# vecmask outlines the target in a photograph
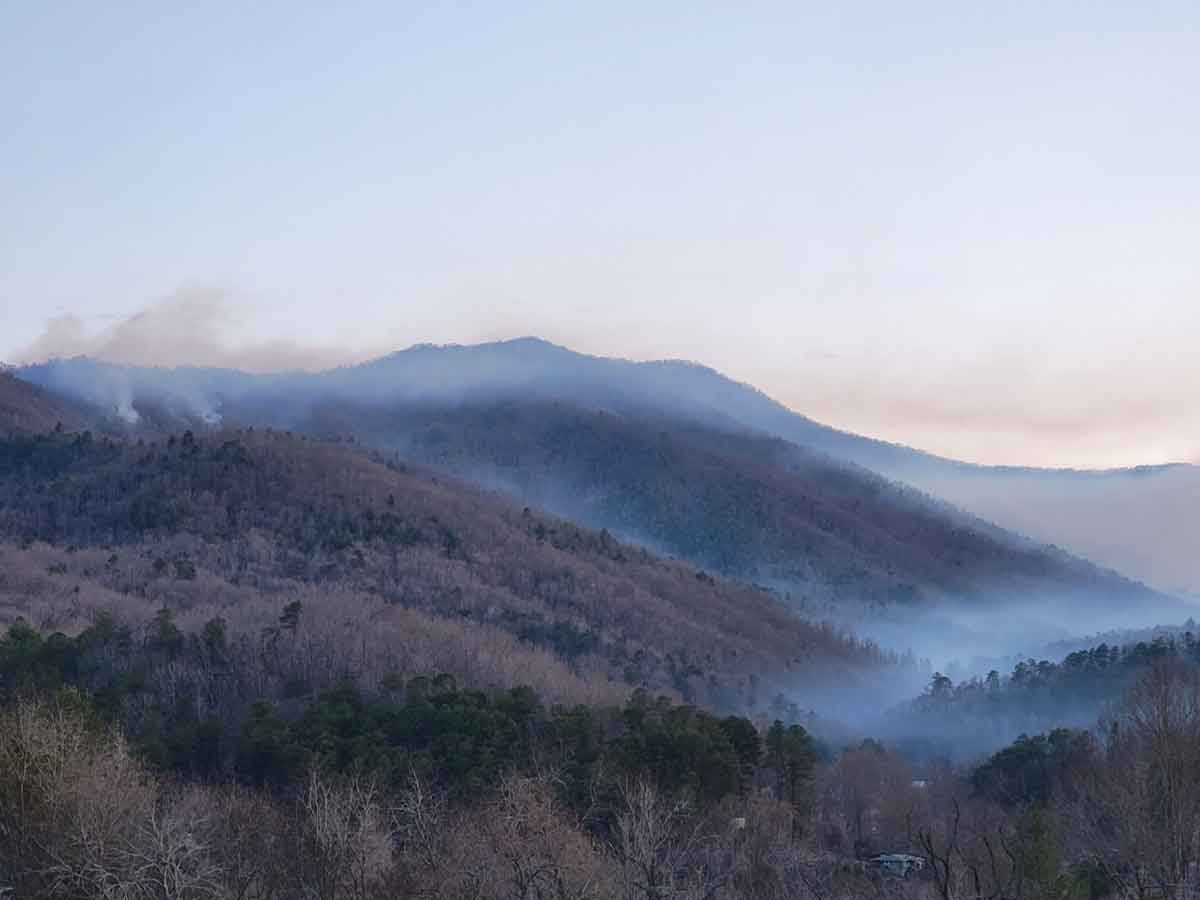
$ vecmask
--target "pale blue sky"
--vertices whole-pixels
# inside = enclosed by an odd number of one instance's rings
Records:
[[[0,359],[17,359],[54,317],[74,313],[93,332],[186,288],[219,292],[233,312],[223,340],[251,347],[271,340],[364,354],[423,341],[472,341],[535,333],[594,353],[699,358],[824,421],[966,458],[999,462],[1104,465],[1200,457],[1200,251],[1200,7],[1193,3],[799,3],[407,4],[29,3],[0,2],[0,314]]]

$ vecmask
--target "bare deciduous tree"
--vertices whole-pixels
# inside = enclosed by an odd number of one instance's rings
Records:
[[[119,735],[99,729],[78,713],[64,707],[23,703],[0,718],[0,865],[12,873],[18,895],[123,900],[190,900],[215,895],[215,871],[198,831],[204,824],[171,802],[159,800],[159,788]]]
[[[1200,743],[1200,680],[1195,672],[1165,661],[1154,666],[1133,686],[1117,715],[1100,726],[1101,757],[1097,765],[1077,774],[1076,798],[1066,809],[1073,851],[1103,872],[1126,895],[1140,898],[1161,897],[1170,900],[1194,896],[1200,884]]]
[[[667,797],[650,781],[644,777],[625,782],[621,789],[623,805],[617,820],[617,838],[614,849],[622,869],[622,896],[631,900],[670,900],[674,898],[706,898],[714,896],[728,875],[706,852],[713,838],[704,835],[689,803],[681,799]]]
[[[302,801],[304,862],[303,889],[317,900],[366,900],[383,880],[391,861],[391,835],[384,826],[379,790],[374,781],[355,778],[343,780],[328,778],[314,768],[310,772]]]
[[[495,798],[457,821],[448,845],[449,853],[436,896],[485,900],[598,900],[612,896],[612,871],[600,848],[555,801],[551,785],[542,779],[511,775],[503,781]]]

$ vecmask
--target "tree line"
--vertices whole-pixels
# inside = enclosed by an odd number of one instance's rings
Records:
[[[720,715],[640,691],[618,706],[545,704],[531,688],[464,689],[447,675],[413,676],[369,690],[349,679],[312,693],[297,685],[276,696],[250,698],[232,715],[171,678],[190,660],[219,666],[230,645],[218,624],[183,633],[164,614],[138,632],[107,620],[73,638],[14,624],[0,643],[0,881],[18,896],[430,898],[751,898],[880,896],[1007,900],[1184,899],[1200,884],[1200,678],[1178,659],[1159,658],[1134,680],[1118,710],[1089,730],[1060,729],[1024,738],[974,765],[912,761],[873,739],[831,749],[797,725]],[[912,853],[926,863],[908,879],[888,878],[870,861],[879,853]],[[300,611],[284,609],[277,624],[285,640]]]
[[[1158,664],[1170,663],[1186,669],[1200,669],[1200,638],[1189,630],[1176,635],[1169,634],[1123,644],[1105,642],[1069,653],[1060,661],[1026,659],[1018,661],[1006,676],[993,669],[985,676],[966,679],[956,683],[942,673],[935,673],[925,691],[916,700],[899,708],[890,719],[896,739],[911,755],[938,754],[946,745],[958,747],[965,755],[982,752],[1020,733],[1034,734],[1063,726],[1086,728],[1122,696],[1139,677]]]

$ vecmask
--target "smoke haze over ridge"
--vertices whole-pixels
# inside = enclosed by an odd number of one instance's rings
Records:
[[[16,362],[24,364],[81,356],[124,365],[156,367],[190,366],[233,369],[254,373],[285,371],[317,371],[368,359],[377,353],[309,345],[282,340],[253,342],[236,340],[239,320],[236,296],[219,288],[190,288],[176,293],[129,316],[117,317],[98,328],[90,328],[81,317],[68,313],[51,319],[37,340],[17,352]]]
[[[728,352],[705,340],[696,341],[698,352],[670,353],[681,342],[666,340],[657,345],[630,331],[630,343],[664,351],[635,354],[623,350],[620,336],[549,332],[539,335],[583,352],[638,359],[691,358],[753,384],[798,412],[836,427],[974,463],[1103,468],[1200,460],[1200,408],[1189,400],[1200,395],[1200,374],[1184,350],[1195,338],[1186,322],[1172,340],[1182,349],[1150,359],[1151,348],[1141,343],[1126,352],[1126,363],[1139,377],[1116,380],[1100,363],[1076,367],[1030,348],[967,359],[950,369],[931,363],[925,367],[884,357],[872,360],[825,352],[798,354],[783,368],[768,351],[758,367],[731,368],[721,364]],[[81,356],[134,366],[229,368],[247,372],[318,371],[366,361],[426,340],[428,336],[397,328],[391,335],[355,345],[263,337],[261,328],[244,327],[254,319],[254,303],[234,291],[213,287],[185,288],[132,314],[90,325],[80,316],[65,313],[50,320],[40,336],[16,352],[14,361],[22,364]],[[506,339],[539,332],[516,321],[492,324],[484,317],[463,341]]]

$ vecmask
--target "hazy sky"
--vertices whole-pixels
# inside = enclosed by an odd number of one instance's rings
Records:
[[[535,334],[595,353],[700,359],[826,422],[975,461],[1065,465],[1115,465],[1200,457],[1200,6],[1192,2],[1078,3],[468,3],[60,3],[7,1],[0,8],[0,359],[21,359],[54,318],[58,350],[99,345],[87,338],[150,306],[201,296],[204,315],[178,317],[179,337],[137,352],[189,361],[322,364],[417,342],[471,341]]]

